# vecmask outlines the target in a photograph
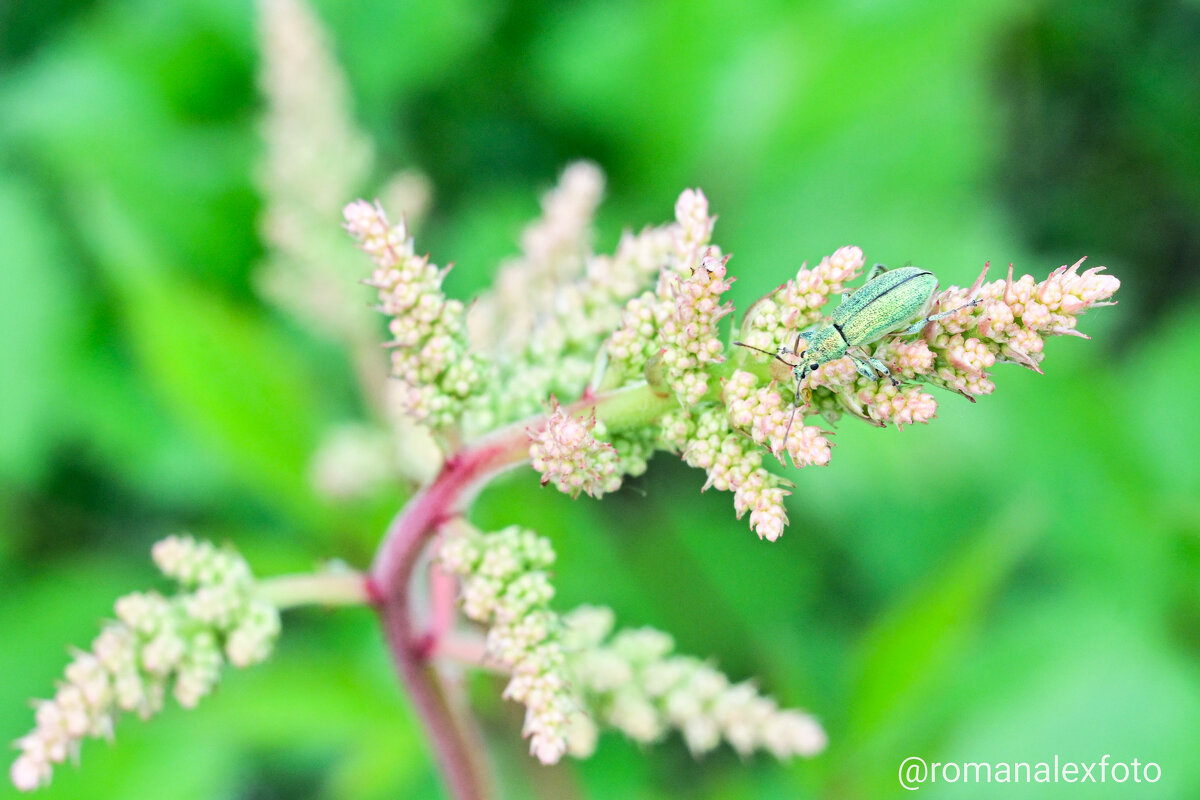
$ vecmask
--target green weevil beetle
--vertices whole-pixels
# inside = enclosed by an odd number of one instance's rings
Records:
[[[869,380],[885,377],[895,385],[899,383],[885,364],[864,349],[857,353],[851,350],[874,342],[889,334],[907,335],[918,332],[928,323],[948,317],[965,308],[977,305],[980,301],[975,299],[955,309],[911,320],[924,309],[936,290],[939,281],[932,272],[915,267],[905,267],[889,270],[884,264],[875,264],[861,288],[842,295],[841,302],[827,322],[799,332],[791,348],[784,346],[773,352],[740,342],[734,344],[762,352],[779,360],[790,368],[796,383],[795,407],[784,435],[786,443],[796,411],[800,407],[804,380],[820,366],[843,357],[851,358],[858,373]],[[803,352],[799,348],[801,340],[807,343]],[[792,355],[797,361],[788,361],[784,355]]]

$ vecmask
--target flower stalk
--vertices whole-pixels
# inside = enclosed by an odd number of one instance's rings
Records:
[[[364,605],[370,602],[367,578],[363,573],[347,569],[339,569],[312,573],[278,576],[259,581],[257,588],[259,596],[282,610],[307,605],[319,605],[333,607],[352,605]]]

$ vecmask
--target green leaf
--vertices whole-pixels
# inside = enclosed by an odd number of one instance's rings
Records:
[[[63,244],[50,214],[33,188],[22,181],[0,173],[0,230],[5,231],[0,274],[0,297],[6,302],[0,316],[0,341],[4,351],[0,361],[0,479],[31,483],[43,472],[50,450],[61,432],[55,416],[60,410],[59,383],[72,366],[72,342],[78,338],[78,298],[67,267]]]
[[[227,460],[233,472],[271,503],[305,519],[317,510],[307,483],[307,467],[320,425],[314,406],[315,389],[298,356],[261,319],[186,278],[177,267],[167,264],[155,245],[108,194],[91,191],[88,203],[79,206],[78,221],[114,292],[121,323],[138,361],[163,399],[206,445]]]
[[[863,638],[851,672],[854,676],[847,704],[849,715],[845,741],[881,744],[890,736],[911,734],[911,715],[920,704],[936,694],[945,675],[955,668],[955,662],[988,608],[990,599],[1041,530],[1035,501],[1026,503],[988,526],[968,541],[963,550],[884,614]]]

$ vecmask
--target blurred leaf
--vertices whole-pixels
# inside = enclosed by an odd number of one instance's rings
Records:
[[[64,410],[58,388],[62,375],[72,370],[72,353],[79,335],[79,301],[75,283],[65,260],[65,249],[58,230],[53,225],[54,217],[32,185],[0,172],[0,229],[5,231],[0,278],[0,297],[6,301],[0,316],[0,342],[4,348],[0,364],[0,481],[34,482],[44,471],[49,452],[62,433],[57,420]]]
[[[309,523],[316,509],[307,480],[307,465],[320,427],[313,400],[317,393],[299,358],[262,322],[176,274],[176,270],[164,264],[155,244],[144,236],[106,192],[92,192],[88,203],[79,207],[78,220],[118,299],[118,308],[136,355],[164,398],[209,446],[229,460],[232,470],[262,492],[265,500]]]
[[[991,599],[1018,560],[1041,531],[1037,520],[1041,515],[1033,504],[1027,502],[1019,511],[986,525],[981,533],[965,544],[961,552],[942,566],[910,594],[888,610],[862,639],[852,669],[853,683],[849,697],[846,741],[851,747],[868,749],[882,737],[905,735],[911,711],[926,696],[936,692],[971,634],[977,631]],[[855,757],[845,756],[851,764],[856,762]]]
[[[255,206],[249,175],[257,145],[247,112],[251,101],[249,57],[229,44],[238,29],[223,18],[219,5],[202,0],[166,5],[141,2],[106,3],[78,29],[70,29],[47,46],[46,54],[0,84],[0,126],[14,152],[59,185],[98,184],[107,187],[124,207],[137,209],[143,227],[160,234],[160,246],[172,248],[169,255],[187,254],[193,273],[221,279],[232,289],[248,293],[245,273],[259,249],[254,237]],[[204,80],[223,85],[219,116],[197,113],[190,107],[212,102],[190,96],[203,93]],[[198,39],[206,54],[195,69],[185,67]],[[249,13],[243,4],[239,4],[243,34],[249,33]]]
[[[1200,462],[1196,448],[1200,440],[1200,419],[1186,398],[1200,397],[1200,374],[1195,365],[1200,364],[1200,341],[1195,334],[1200,328],[1200,315],[1194,307],[1157,320],[1140,353],[1133,357],[1124,373],[1125,385],[1136,385],[1136,390],[1153,413],[1144,412],[1130,415],[1133,455],[1146,471],[1149,484],[1176,503],[1187,503],[1194,510],[1200,509],[1200,500],[1195,489],[1200,485]]]
[[[1194,756],[1190,745],[1200,707],[1200,671],[1168,648],[1154,629],[1128,618],[1101,597],[1078,602],[1043,604],[1035,613],[1013,613],[997,631],[991,645],[961,678],[962,699],[972,701],[950,725],[940,745],[926,754],[931,760],[958,761],[1000,760],[1011,761],[1075,760],[1090,763],[1110,753],[1110,762],[1151,761],[1160,764],[1163,779],[1152,788],[1155,795],[1178,798],[1195,797],[1200,781],[1191,766]],[[938,797],[993,797],[995,787],[958,785],[939,789]],[[1089,787],[1088,797],[1128,797],[1131,786],[1110,783],[1106,786]],[[1042,796],[1041,788],[1026,788],[1012,796]],[[889,789],[895,776],[888,775],[876,783]],[[978,695],[980,685],[988,687],[986,696]]]

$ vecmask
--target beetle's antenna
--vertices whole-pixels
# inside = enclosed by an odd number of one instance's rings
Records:
[[[790,368],[793,368],[798,365],[790,363],[782,358],[780,353],[770,351],[739,341],[735,341],[732,343],[736,346],[740,346],[760,352],[779,360]]]
[[[735,341],[732,343],[736,346],[740,346],[760,352],[769,355],[776,356],[777,354],[767,350],[739,341]]]
[[[782,445],[784,452],[788,452],[787,445],[790,434],[790,430],[793,424],[799,406],[795,404],[793,406],[793,411],[788,424],[785,429],[785,434],[783,438]]]
[[[783,439],[783,447],[786,452],[787,449],[787,443],[790,436],[790,430],[794,423],[796,414],[800,406],[802,378],[798,377],[797,380],[792,414],[786,427]]]

